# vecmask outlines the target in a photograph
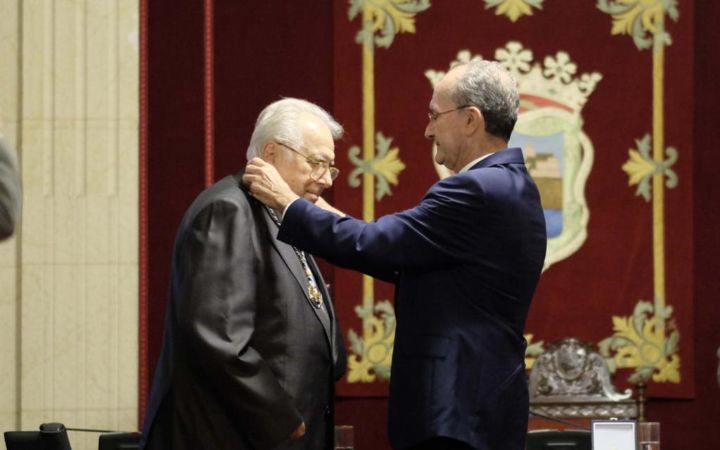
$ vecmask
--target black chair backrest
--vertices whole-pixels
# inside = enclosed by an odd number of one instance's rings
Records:
[[[63,424],[57,423],[45,423],[40,426],[40,431],[12,431],[3,433],[7,450],[71,450],[67,432]]]
[[[586,430],[543,430],[539,431],[530,431],[527,436],[526,450],[592,450],[592,445],[591,432]]]
[[[101,434],[99,437],[99,443],[98,450],[135,450],[139,449],[141,433],[135,432],[118,432],[116,433],[111,433]]]
[[[40,431],[10,431],[4,433],[4,439],[7,450],[41,450],[45,447],[40,439]]]

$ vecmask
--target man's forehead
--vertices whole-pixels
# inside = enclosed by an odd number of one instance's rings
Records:
[[[301,146],[303,152],[309,157],[329,161],[334,161],[335,157],[334,144],[333,140],[328,141],[313,139],[303,139]]]
[[[311,155],[322,155],[325,157],[334,157],[334,141],[330,130],[326,123],[316,116],[309,114],[303,114],[301,117],[301,131],[303,143]]]
[[[463,66],[453,68],[441,78],[441,79],[436,85],[433,92],[433,100],[437,102],[438,100],[443,101],[449,99],[453,88],[456,84],[460,75],[467,69]]]
[[[307,112],[303,112],[299,115],[298,120],[300,128],[306,131],[313,131],[322,132],[326,131],[329,135],[330,131],[326,123],[319,117],[314,114]]]
[[[431,109],[439,107],[440,105],[444,105],[452,101],[449,89],[445,86],[438,84],[435,88],[432,95],[430,103],[430,107]]]
[[[330,161],[334,161],[335,157],[334,147],[329,148],[327,147],[318,147],[314,148],[309,148],[308,151],[309,151],[308,156],[324,160]]]

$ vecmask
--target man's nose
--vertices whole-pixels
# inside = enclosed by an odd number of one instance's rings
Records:
[[[326,170],[323,174],[316,182],[326,189],[331,187],[333,183],[333,181],[330,174],[330,170]]]
[[[433,122],[429,121],[426,127],[424,135],[426,138],[432,140],[434,137],[434,129]]]

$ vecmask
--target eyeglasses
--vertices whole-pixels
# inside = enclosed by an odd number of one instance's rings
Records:
[[[428,116],[429,120],[433,122],[437,121],[439,117],[445,114],[463,109],[473,105],[464,105],[453,109],[441,112],[430,111],[428,112]]]
[[[285,143],[276,140],[277,144],[303,157],[307,163],[311,166],[311,170],[310,177],[315,181],[317,181],[324,176],[327,171],[329,173],[331,180],[335,180],[339,174],[339,169],[331,165],[326,161],[317,159],[306,155]]]

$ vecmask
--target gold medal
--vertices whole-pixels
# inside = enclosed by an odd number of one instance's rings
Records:
[[[322,296],[320,292],[317,288],[318,287],[310,285],[309,287],[308,285],[308,294],[311,300],[315,302],[315,303],[319,305],[322,304]]]
[[[301,263],[308,285],[307,291],[309,299],[311,300],[315,308],[322,308],[323,302],[322,294],[317,287],[315,279],[311,271],[305,255],[302,251],[293,246],[293,249]],[[268,213],[276,224],[280,227],[280,222],[275,211],[271,208],[267,208]]]

